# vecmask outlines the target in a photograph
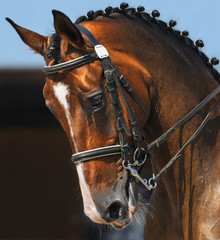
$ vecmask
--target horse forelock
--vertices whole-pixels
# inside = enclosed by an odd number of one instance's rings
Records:
[[[48,58],[53,58],[55,60],[54,63],[55,64],[57,64],[59,62],[60,58],[60,49],[61,37],[56,33],[51,36],[50,41],[49,47],[47,55]]]

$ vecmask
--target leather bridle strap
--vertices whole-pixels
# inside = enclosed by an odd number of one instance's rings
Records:
[[[173,158],[169,160],[169,161],[157,174],[157,175],[150,179],[149,184],[150,187],[151,185],[151,189],[155,188],[156,184],[161,178],[164,175],[171,169],[176,162],[179,157],[181,157],[181,154],[186,147],[194,140],[203,129],[206,125],[212,115],[220,103],[220,97],[215,103],[211,110],[210,111],[206,116],[203,121],[197,129],[184,145],[181,148]],[[217,87],[219,88],[217,88],[212,92],[201,102],[190,112],[183,118],[171,128],[150,144],[148,146],[145,152],[149,152],[157,147],[158,147],[168,139],[175,131],[177,129],[198,113],[210,100],[220,92],[220,86]]]
[[[91,32],[84,27],[79,25],[75,26],[89,39],[96,52],[88,54],[76,59],[62,63],[51,66],[45,66],[44,70],[46,74],[50,74],[69,69],[77,68],[89,63],[95,61],[99,59],[101,62],[107,82],[107,86],[111,97],[112,106],[115,118],[117,131],[118,132],[119,140],[120,145],[114,145],[112,146],[93,149],[77,153],[72,155],[72,159],[75,163],[77,162],[88,161],[95,158],[112,155],[117,155],[121,154],[122,158],[126,163],[130,163],[128,159],[128,155],[135,152],[135,156],[138,156],[137,151],[144,151],[141,147],[142,136],[127,98],[123,90],[124,88],[128,93],[136,102],[140,106],[146,115],[145,107],[135,94],[133,90],[129,84],[123,76],[119,72],[113,64],[112,64],[107,51],[102,45],[100,45]],[[136,149],[128,145],[125,132],[129,135],[131,135],[127,127],[124,119],[121,105],[118,94],[116,88],[118,88],[129,117],[129,121],[131,125],[132,133],[134,144]],[[108,154],[105,152],[108,151]]]
[[[61,71],[69,69],[72,69],[80,67],[89,63],[93,62],[97,60],[99,60],[99,58],[96,53],[97,52],[92,52],[94,53],[87,54],[83,56],[76,59],[61,63],[51,66],[45,66],[44,68],[44,72],[47,74],[52,74]]]
[[[189,139],[181,148],[173,158],[169,160],[169,162],[158,172],[156,176],[155,177],[153,173],[153,177],[147,180],[142,178],[131,164],[123,164],[124,168],[130,171],[131,174],[135,177],[149,190],[156,188],[157,184],[157,183],[161,178],[164,175],[171,169],[176,162],[179,157],[181,157],[181,154],[188,145],[192,143],[192,142],[204,128],[212,115],[220,103],[220,97],[215,103],[214,105],[203,121],[198,128]],[[191,118],[200,110],[215,96],[220,92],[220,86],[219,86],[211,93],[201,102],[189,113],[176,124],[166,132],[150,144],[148,146],[146,150],[146,154],[147,154],[156,147],[158,147],[164,142],[173,134],[175,130],[181,126]]]
[[[217,107],[220,103],[220,98],[219,98],[214,105],[203,121],[200,125],[199,127],[193,134],[190,138],[182,147],[172,159],[162,168],[158,174],[151,179],[151,186],[152,184],[154,185],[160,180],[162,176],[166,174],[173,166],[179,157],[181,157],[181,154],[186,147],[192,142],[203,129],[206,125],[212,115]]]
[[[111,69],[114,70],[114,73],[118,80],[120,80],[121,85],[125,88],[125,89],[137,103],[139,105],[146,115],[148,115],[144,106],[137,96],[135,94],[133,91],[133,90],[127,81],[124,77],[124,76],[120,74],[120,73],[117,69],[112,63],[109,57],[108,56],[106,57],[100,57],[99,59],[101,62],[103,66],[104,71],[107,70]],[[80,31],[86,35],[95,49],[96,51],[96,46],[100,46],[98,42],[88,29],[80,25],[76,25],[76,26]],[[128,102],[127,100],[126,98],[126,102]]]
[[[204,99],[193,109],[185,116],[171,128],[166,132],[164,133],[150,144],[147,146],[147,150],[145,151],[149,152],[158,147],[168,139],[175,131],[177,129],[180,127],[194,116],[215,96],[220,92],[220,86],[219,86]]]
[[[121,156],[123,159],[127,159],[127,153],[126,148],[127,150],[128,144],[126,139],[125,130],[127,129],[122,112],[122,110],[118,95],[116,89],[115,80],[114,82],[113,75],[113,69],[109,68],[109,63],[108,65],[109,59],[107,52],[104,57],[100,57],[100,59],[104,72],[107,81],[108,91],[110,94],[112,105],[114,115],[116,123],[116,127],[119,138],[120,149],[121,151]],[[98,42],[89,30],[82,26],[78,25],[75,26],[89,39],[95,50],[96,50],[96,46],[100,46]],[[94,149],[94,152],[96,152],[96,149]]]
[[[110,58],[108,57],[108,53],[104,47],[98,43],[98,42],[91,33],[85,27],[78,25],[75,26],[89,39],[95,50],[98,57],[102,64],[107,83],[108,90],[110,94],[112,105],[113,110],[116,123],[116,127],[119,138],[119,145],[114,145],[112,146],[93,149],[77,153],[72,155],[72,159],[75,163],[85,161],[87,161],[105,156],[117,155],[121,154],[122,160],[126,161],[126,163],[131,163],[128,159],[128,155],[134,153],[135,149],[129,146],[127,141],[125,132],[129,135],[131,135],[125,123],[124,119],[121,105],[118,94],[116,88],[118,88],[127,112],[131,126],[132,132],[135,148],[139,148],[141,151],[141,146],[142,136],[140,131],[137,125],[134,115],[128,102],[128,100],[123,90],[123,88],[129,93],[134,100],[138,103],[145,113],[147,113],[143,105],[134,93],[132,89],[128,83],[111,62]],[[120,151],[118,150],[120,146]]]
[[[107,59],[109,66],[110,69],[113,69],[113,72],[112,72],[114,80],[116,85],[119,90],[121,96],[125,105],[129,118],[132,131],[132,134],[134,139],[135,147],[140,149],[141,147],[140,142],[141,144],[142,139],[142,135],[139,128],[138,127],[135,117],[132,110],[130,106],[127,98],[123,90],[123,87],[120,80],[121,79],[123,78],[124,81],[126,81],[124,77],[122,76],[111,62],[110,59]],[[146,115],[146,111],[144,107],[143,108]]]

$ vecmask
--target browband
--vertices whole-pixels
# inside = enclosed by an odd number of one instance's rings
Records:
[[[98,60],[99,58],[95,51],[94,53],[87,54],[83,56],[76,59],[61,63],[51,66],[46,66],[44,67],[44,71],[46,74],[50,74],[65,70],[70,69],[77,68],[92,62]]]
[[[95,52],[87,54],[83,56],[76,59],[61,63],[50,66],[46,66],[44,67],[44,71],[46,74],[50,74],[65,70],[72,68],[70,69],[72,69],[80,67],[87,64],[95,61],[99,59],[102,59],[108,57],[108,53],[106,49],[101,45],[98,42],[94,37],[87,29],[82,26],[78,25],[74,25],[87,36],[92,44],[94,48]]]

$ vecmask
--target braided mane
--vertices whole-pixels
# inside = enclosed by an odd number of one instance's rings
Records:
[[[156,18],[160,16],[160,14],[157,10],[153,10],[151,14],[144,12],[145,8],[141,6],[135,9],[136,8],[128,8],[128,4],[126,3],[122,3],[119,7],[113,8],[109,6],[104,10],[99,10],[95,12],[93,11],[89,11],[86,16],[82,16],[77,19],[75,23],[76,24],[78,24],[87,21],[92,21],[101,16],[104,17],[110,17],[111,15],[116,13],[125,15],[126,16],[137,17],[144,21],[145,23],[149,23],[150,22],[157,25],[166,31],[172,32],[174,36],[180,41],[184,44],[185,44],[198,54],[204,63],[205,63],[209,70],[212,74],[217,82],[220,83],[220,73],[212,66],[219,64],[219,60],[215,58],[209,59],[199,48],[204,46],[203,42],[204,41],[200,40],[195,41],[195,42],[188,37],[188,33],[186,30],[182,32],[177,30],[172,29],[176,25],[176,21],[172,20],[171,21],[167,23],[161,20],[157,20]]]

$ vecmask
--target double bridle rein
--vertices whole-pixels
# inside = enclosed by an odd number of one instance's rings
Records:
[[[158,181],[174,164],[181,155],[182,152],[203,129],[220,102],[220,97],[216,102],[199,127],[190,138],[182,147],[178,152],[165,166],[157,175],[147,180],[142,178],[139,173],[135,168],[142,166],[150,156],[150,151],[158,147],[168,139],[174,132],[178,128],[190,119],[199,111],[216,95],[220,92],[220,86],[219,86],[201,102],[189,113],[171,128],[150,144],[145,149],[141,145],[143,138],[125,93],[125,91],[132,97],[141,108],[147,116],[147,113],[145,107],[133,91],[131,87],[124,77],[111,62],[108,52],[104,46],[100,45],[90,31],[84,27],[79,25],[75,25],[90,41],[94,48],[95,52],[83,56],[76,59],[51,66],[45,66],[43,71],[47,74],[51,74],[68,69],[74,69],[95,61],[100,59],[107,83],[107,88],[110,95],[116,124],[116,127],[119,139],[119,145],[114,145],[92,149],[76,153],[72,155],[72,161],[76,163],[93,160],[94,159],[115,155],[121,155],[123,167],[129,171],[131,175],[137,179],[149,190],[154,189],[156,186]],[[127,111],[131,128],[131,134],[127,127],[124,119],[121,104],[119,98],[118,91],[121,96]],[[134,146],[129,146],[126,138],[126,134],[133,137]]]

